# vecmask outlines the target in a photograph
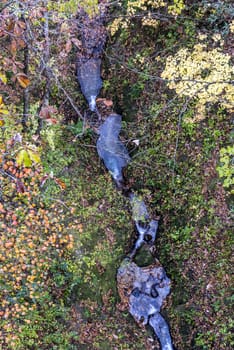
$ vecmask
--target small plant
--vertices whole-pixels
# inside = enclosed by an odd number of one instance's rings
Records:
[[[217,167],[217,171],[218,171],[220,177],[223,178],[223,186],[228,189],[232,187],[234,184],[234,167],[233,169],[234,161],[234,146],[229,146],[226,148],[221,148],[220,153],[220,162],[221,164]],[[234,193],[232,189],[230,193]]]

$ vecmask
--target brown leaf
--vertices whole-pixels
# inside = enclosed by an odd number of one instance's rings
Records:
[[[25,23],[21,21],[17,21],[14,26],[14,35],[19,36],[22,34],[25,28]]]
[[[70,52],[72,48],[72,44],[71,40],[67,40],[65,47],[65,50],[68,54]]]
[[[106,107],[110,107],[113,106],[113,101],[112,100],[108,100],[106,99],[102,102],[104,103]]]
[[[66,188],[66,184],[61,180],[57,178],[54,178],[55,183],[58,185],[59,185],[60,188],[64,190]]]
[[[17,49],[17,45],[16,40],[13,39],[11,40],[10,51],[13,56],[16,54]]]
[[[72,38],[71,41],[74,45],[78,48],[82,47],[82,42],[79,40],[75,38]]]
[[[113,101],[105,98],[98,98],[97,97],[96,102],[102,102],[106,107],[110,107],[113,106]]]
[[[43,187],[46,181],[49,179],[49,175],[46,175],[42,177],[40,186]]]
[[[18,180],[16,183],[16,187],[18,192],[23,193],[25,192],[25,188],[23,183],[22,182]]]
[[[58,120],[54,118],[47,118],[46,121],[48,124],[58,124]]]
[[[18,73],[16,76],[17,79],[21,87],[26,88],[27,88],[27,87],[30,83],[30,81],[27,76],[26,74],[22,73]]]
[[[55,107],[48,105],[49,106],[45,106],[41,108],[40,114],[39,114],[41,118],[46,119],[51,119],[51,115],[55,114],[57,113],[57,109]]]

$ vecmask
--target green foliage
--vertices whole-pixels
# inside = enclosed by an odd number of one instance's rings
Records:
[[[221,148],[220,151],[220,163],[221,163],[217,168],[219,175],[223,180],[223,186],[228,189],[232,187],[234,184],[234,171],[233,164],[234,150],[234,146],[229,146],[226,148]]]

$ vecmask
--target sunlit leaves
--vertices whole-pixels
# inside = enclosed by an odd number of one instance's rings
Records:
[[[16,161],[19,166],[23,165],[26,167],[31,167],[33,163],[34,164],[40,163],[40,155],[37,149],[33,149],[28,147],[29,148],[22,149],[17,153],[16,157]]]
[[[32,162],[27,151],[23,149],[24,150],[19,151],[16,157],[16,162],[17,160],[18,165],[22,165],[22,164],[26,167],[30,167],[32,164]]]
[[[192,98],[194,97],[198,99],[198,106],[206,106],[207,103],[220,103],[220,105],[232,111],[234,107],[233,103],[234,99],[234,87],[230,80],[233,73],[234,75],[234,69],[230,62],[231,58],[228,54],[223,53],[220,49],[207,50],[207,45],[200,43],[195,45],[192,51],[186,48],[181,49],[174,55],[167,58],[165,69],[162,73],[162,78],[169,80],[168,84],[169,88],[174,89],[181,96],[188,96]]]

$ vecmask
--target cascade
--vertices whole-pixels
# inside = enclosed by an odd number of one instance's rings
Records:
[[[167,276],[165,271],[157,259],[154,259],[154,263],[149,266],[143,267],[139,267],[134,261],[139,249],[144,245],[151,249],[155,243],[158,226],[158,220],[151,218],[144,201],[131,190],[126,191],[123,170],[131,160],[127,149],[119,137],[121,129],[122,117],[112,112],[100,126],[98,130],[97,151],[105,166],[110,173],[118,189],[129,199],[132,210],[132,216],[135,226],[137,234],[137,238],[132,248],[125,258],[122,262],[117,272],[117,285],[123,308],[128,310],[135,320],[141,326],[151,325],[160,343],[162,350],[173,350],[173,346],[168,325],[166,321],[160,313],[163,302],[170,292],[170,280]],[[82,48],[77,55],[77,76],[80,86],[82,92],[89,105],[90,110],[97,113],[100,121],[100,114],[97,110],[96,105],[96,99],[102,86],[101,71],[101,57],[106,38],[106,31],[104,25],[105,11],[105,7],[101,7],[100,14],[90,18],[82,9],[79,14],[81,25],[80,31],[81,35]]]

